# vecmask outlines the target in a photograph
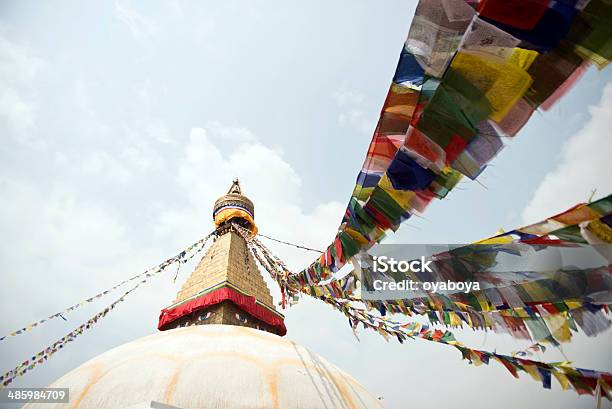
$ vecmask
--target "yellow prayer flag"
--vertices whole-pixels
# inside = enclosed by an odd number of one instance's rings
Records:
[[[413,207],[412,204],[414,198],[416,194],[412,191],[406,190],[396,190],[393,186],[386,173],[385,173],[379,182],[379,186],[388,194],[404,209],[409,209]]]
[[[539,54],[537,51],[519,48],[517,46],[513,51],[509,59],[509,62],[520,68],[524,70],[528,70]]]
[[[594,220],[588,223],[587,229],[596,235],[600,239],[606,243],[612,243],[612,229],[608,225],[604,223],[599,220]]]
[[[541,381],[540,375],[538,370],[536,366],[534,365],[521,364],[525,371],[536,381]]]
[[[497,122],[501,121],[525,93],[533,81],[530,75],[518,65],[518,63],[527,64],[530,55],[517,52],[516,63],[508,60],[482,52],[465,50],[457,53],[450,66],[459,73],[473,85],[482,91],[493,109],[491,119]]]
[[[563,373],[559,371],[553,370],[552,373],[555,377],[559,383],[562,388],[562,390],[567,390],[569,387],[569,381],[566,375]]]

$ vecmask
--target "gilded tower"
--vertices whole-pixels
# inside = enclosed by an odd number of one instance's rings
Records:
[[[158,329],[163,330],[192,325],[222,324],[249,327],[283,336],[286,332],[283,315],[276,311],[271,294],[244,239],[232,228],[232,224],[237,224],[256,234],[257,230],[254,220],[254,203],[243,194],[238,180],[234,180],[228,192],[216,201],[213,210],[213,219],[217,228],[215,240],[177,294],[173,304],[161,311]]]

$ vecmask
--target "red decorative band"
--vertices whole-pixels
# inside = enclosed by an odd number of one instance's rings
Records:
[[[242,294],[229,287],[222,287],[199,297],[174,307],[167,308],[162,310],[159,318],[158,329],[162,331],[168,329],[171,323],[185,316],[219,303],[225,300],[229,300],[237,306],[253,317],[275,328],[280,336],[284,336],[287,331],[283,319],[261,305],[257,304],[255,297]]]

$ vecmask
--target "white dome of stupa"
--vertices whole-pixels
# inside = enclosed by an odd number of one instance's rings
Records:
[[[25,408],[53,409],[58,408],[104,409],[147,408],[221,408],[226,409],[249,408],[343,409],[382,408],[381,403],[352,377],[309,350],[291,341],[270,333],[240,326],[222,325],[197,325],[160,332],[119,346],[94,358],[63,376],[49,387],[69,388],[70,400],[69,404],[29,404]]]

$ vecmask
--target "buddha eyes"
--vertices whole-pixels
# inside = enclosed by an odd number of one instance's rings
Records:
[[[237,320],[241,322],[242,323],[247,323],[248,320],[247,320],[246,316],[244,316],[238,313],[235,314]]]
[[[204,321],[209,319],[213,314],[211,311],[208,311],[208,312],[201,314],[198,317],[198,321]]]

